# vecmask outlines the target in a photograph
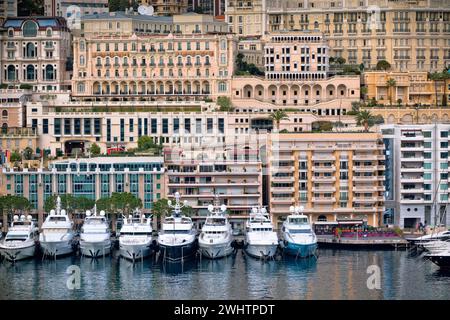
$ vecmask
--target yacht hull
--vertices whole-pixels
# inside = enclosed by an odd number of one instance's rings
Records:
[[[102,257],[110,254],[111,250],[111,243],[110,239],[105,241],[96,242],[80,241],[80,251],[83,256],[85,256],[93,258]]]
[[[171,245],[159,244],[160,255],[164,261],[178,262],[194,257],[196,253],[197,249],[197,243],[195,240],[191,242],[175,245]]]
[[[432,256],[427,256],[427,258],[440,267],[450,268],[450,255],[445,255],[447,256],[441,255],[430,255]]]
[[[212,244],[207,244],[199,242],[199,248],[202,255],[207,258],[211,259],[215,259],[222,258],[231,254],[234,250],[230,243]]]
[[[73,244],[72,246],[72,241],[63,241],[47,242],[43,242],[41,241],[40,243],[44,256],[56,257],[66,255],[72,254],[74,251]]]
[[[286,254],[300,258],[305,258],[313,256],[316,254],[317,247],[317,243],[303,244],[299,244],[291,242],[287,242],[284,247],[284,251]]]
[[[149,257],[153,252],[152,248],[150,243],[148,244],[136,244],[130,245],[124,244],[120,244],[119,249],[120,254],[123,258],[134,261],[137,260],[143,259]]]
[[[247,254],[253,257],[258,258],[262,258],[264,259],[273,257],[276,253],[278,245],[274,244],[267,245],[259,244],[252,244],[248,243],[246,246],[245,250]]]
[[[1,246],[0,249],[0,253],[6,260],[14,262],[16,261],[23,260],[25,259],[34,257],[36,251],[36,247],[35,242],[31,244],[22,246],[12,247]]]

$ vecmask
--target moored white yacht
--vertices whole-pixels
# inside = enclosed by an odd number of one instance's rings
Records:
[[[266,259],[273,257],[276,253],[278,246],[278,237],[276,233],[273,229],[273,225],[265,208],[259,208],[253,207],[249,219],[246,223],[246,233],[244,246],[246,253],[253,257]]]
[[[295,257],[304,258],[316,255],[317,245],[317,238],[314,232],[307,216],[302,214],[303,207],[295,207],[291,206],[290,208],[291,214],[287,216],[286,221],[284,221],[282,231],[283,241],[282,243],[284,252]]]
[[[33,221],[31,216],[25,217],[25,215],[21,215],[19,220],[19,216],[15,215],[7,234],[0,244],[0,254],[6,259],[13,262],[24,259],[33,257],[35,255],[36,241],[38,238],[38,229]]]
[[[198,240],[199,248],[202,255],[208,258],[213,259],[224,257],[232,253],[234,248],[231,246],[233,239],[232,232],[232,228],[225,213],[227,208],[223,205],[219,207],[218,198],[216,195],[215,206],[209,204],[208,209],[211,214],[207,216],[205,223],[202,228],[202,231]]]
[[[125,258],[134,261],[138,259],[143,259],[149,256],[153,253],[152,238],[152,233],[153,231],[151,223],[151,217],[146,217],[137,210],[134,218],[131,214],[128,218],[124,218],[124,223],[120,231],[119,242],[120,255]]]
[[[73,253],[74,249],[75,241],[74,239],[75,235],[73,228],[73,221],[70,220],[65,209],[61,209],[61,200],[59,196],[57,199],[56,210],[52,209],[42,225],[42,230],[39,236],[39,240],[44,256],[48,256],[55,257]]]
[[[191,218],[182,214],[182,208],[186,205],[186,201],[183,206],[180,203],[180,195],[178,192],[175,194],[176,202],[173,207],[170,199],[168,204],[173,210],[172,215],[165,218],[162,224],[162,229],[158,236],[158,243],[162,259],[174,262],[182,261],[195,255],[197,248],[196,232]]]
[[[111,250],[111,241],[110,236],[109,223],[107,219],[103,210],[98,215],[97,210],[95,205],[92,215],[89,209],[86,213],[80,236],[80,251],[82,255],[94,258],[101,257],[105,256],[109,254]]]

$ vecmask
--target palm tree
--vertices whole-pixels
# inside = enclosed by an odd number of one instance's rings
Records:
[[[396,87],[396,80],[392,78],[389,78],[386,83],[386,85],[388,88],[388,92],[390,104],[391,108],[392,106],[392,98],[393,100],[392,93],[392,88]]]
[[[283,110],[276,110],[270,114],[270,119],[271,119],[276,122],[276,130],[279,131],[280,122],[283,120],[288,120],[289,118],[287,113]]]
[[[367,132],[369,131],[369,127],[373,125],[374,121],[374,116],[369,112],[371,111],[363,110],[359,112],[355,117],[358,125],[363,125],[364,127],[364,131]]]

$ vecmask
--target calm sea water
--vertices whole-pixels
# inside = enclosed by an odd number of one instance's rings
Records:
[[[235,256],[215,261],[199,259],[180,265],[156,263],[149,259],[134,264],[118,257],[115,251],[112,257],[96,260],[74,256],[50,261],[37,259],[19,262],[14,265],[4,261],[0,264],[0,299],[251,299],[450,299],[450,272],[441,270],[431,262],[423,259],[420,255],[412,255],[406,251],[373,251],[321,249],[319,260],[305,260],[283,259],[279,261],[262,262],[243,255],[240,250]],[[367,268],[371,265],[379,265],[381,272],[381,290],[368,290],[367,285]],[[66,284],[69,276],[65,271],[69,265],[78,265],[81,271],[81,289],[69,290]]]

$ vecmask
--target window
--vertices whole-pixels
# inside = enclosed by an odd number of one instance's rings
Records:
[[[47,80],[54,80],[56,79],[56,75],[54,67],[51,65],[47,65],[45,68],[44,79]]]
[[[443,138],[447,138],[448,136],[448,131],[441,131],[440,133],[440,137]]]
[[[15,66],[11,65],[9,65],[7,69],[7,80],[10,81],[15,81],[16,79],[16,70]]]
[[[29,81],[34,81],[36,78],[36,74],[35,67],[32,65],[28,65],[26,69],[26,80]]]
[[[24,38],[25,37],[36,37],[37,35],[38,28],[37,24],[33,21],[26,21],[23,25],[22,30]]]

